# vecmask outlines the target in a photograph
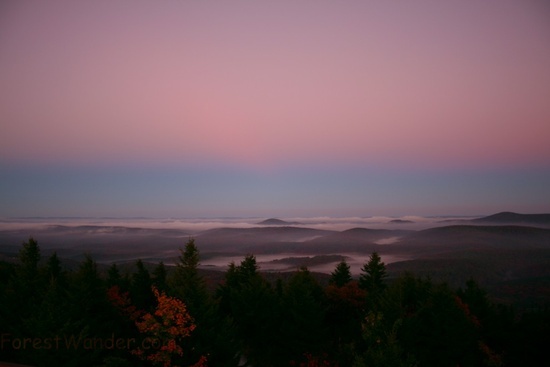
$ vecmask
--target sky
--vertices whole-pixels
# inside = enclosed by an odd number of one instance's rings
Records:
[[[550,212],[550,7],[542,1],[328,1],[95,1],[91,2],[51,1],[38,2],[7,0],[0,3],[0,217],[50,216],[240,217],[458,215],[483,215],[503,211],[530,213]]]

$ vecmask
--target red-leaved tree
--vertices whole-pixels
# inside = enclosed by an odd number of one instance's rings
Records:
[[[183,355],[183,349],[181,345],[182,339],[188,336],[196,327],[183,302],[179,299],[167,296],[164,292],[160,292],[153,285],[152,289],[157,305],[153,314],[138,309],[132,304],[128,292],[121,292],[120,288],[116,285],[108,289],[107,294],[110,301],[120,312],[134,322],[139,332],[145,335],[140,346],[130,352],[144,360],[148,360],[154,365],[166,367],[175,366],[172,360]],[[207,359],[203,356],[192,367],[207,367]]]

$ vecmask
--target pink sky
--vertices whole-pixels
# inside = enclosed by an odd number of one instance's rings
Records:
[[[227,2],[164,2],[160,5],[146,2],[9,2],[3,4],[0,26],[0,62],[2,133],[0,152],[3,160],[148,161],[222,160],[256,166],[283,164],[286,160],[347,162],[380,161],[406,164],[417,161],[433,164],[520,164],[550,161],[550,13],[537,2],[428,2],[383,4],[370,2]]]
[[[550,9],[539,1],[500,1],[473,2],[455,1],[376,2],[364,1],[221,1],[93,1],[1,2],[0,16],[0,164],[24,164],[86,166],[204,166],[229,165],[264,172],[297,165],[323,167],[385,167],[433,169],[500,167],[550,167]]]

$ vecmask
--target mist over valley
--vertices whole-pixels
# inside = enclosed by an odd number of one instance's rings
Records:
[[[311,271],[329,275],[341,260],[346,260],[353,276],[357,276],[373,251],[379,253],[386,264],[390,275],[395,276],[410,271],[450,282],[458,285],[474,276],[485,285],[497,287],[511,281],[534,279],[550,281],[550,215],[522,215],[513,212],[484,217],[414,217],[392,218],[388,217],[314,218],[230,218],[198,219],[100,218],[33,218],[3,219],[0,223],[0,257],[9,261],[15,258],[22,243],[32,237],[38,241],[45,256],[54,252],[67,261],[81,261],[86,253],[100,264],[131,264],[138,260],[153,264],[161,261],[170,266],[176,262],[181,250],[190,238],[194,238],[200,252],[200,269],[224,272],[231,261],[237,264],[248,254],[255,255],[261,272],[291,272],[305,266]]]

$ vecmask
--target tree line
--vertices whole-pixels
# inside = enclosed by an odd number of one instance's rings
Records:
[[[171,272],[161,261],[150,271],[140,259],[132,273],[123,273],[115,263],[103,275],[91,256],[86,256],[76,270],[66,270],[55,252],[43,263],[38,243],[31,238],[21,246],[17,263],[0,262],[0,360],[38,366],[299,366],[307,367],[432,366],[544,366],[546,341],[550,323],[550,312],[545,309],[519,314],[510,307],[492,303],[483,289],[472,279],[459,289],[408,273],[388,282],[385,265],[375,251],[366,262],[358,279],[352,278],[349,265],[342,260],[331,274],[327,285],[322,285],[307,268],[301,267],[286,280],[268,281],[262,274],[253,255],[248,255],[238,264],[230,263],[223,280],[214,291],[209,290],[199,271],[200,255],[194,240],[190,239],[181,250],[175,268]]]

